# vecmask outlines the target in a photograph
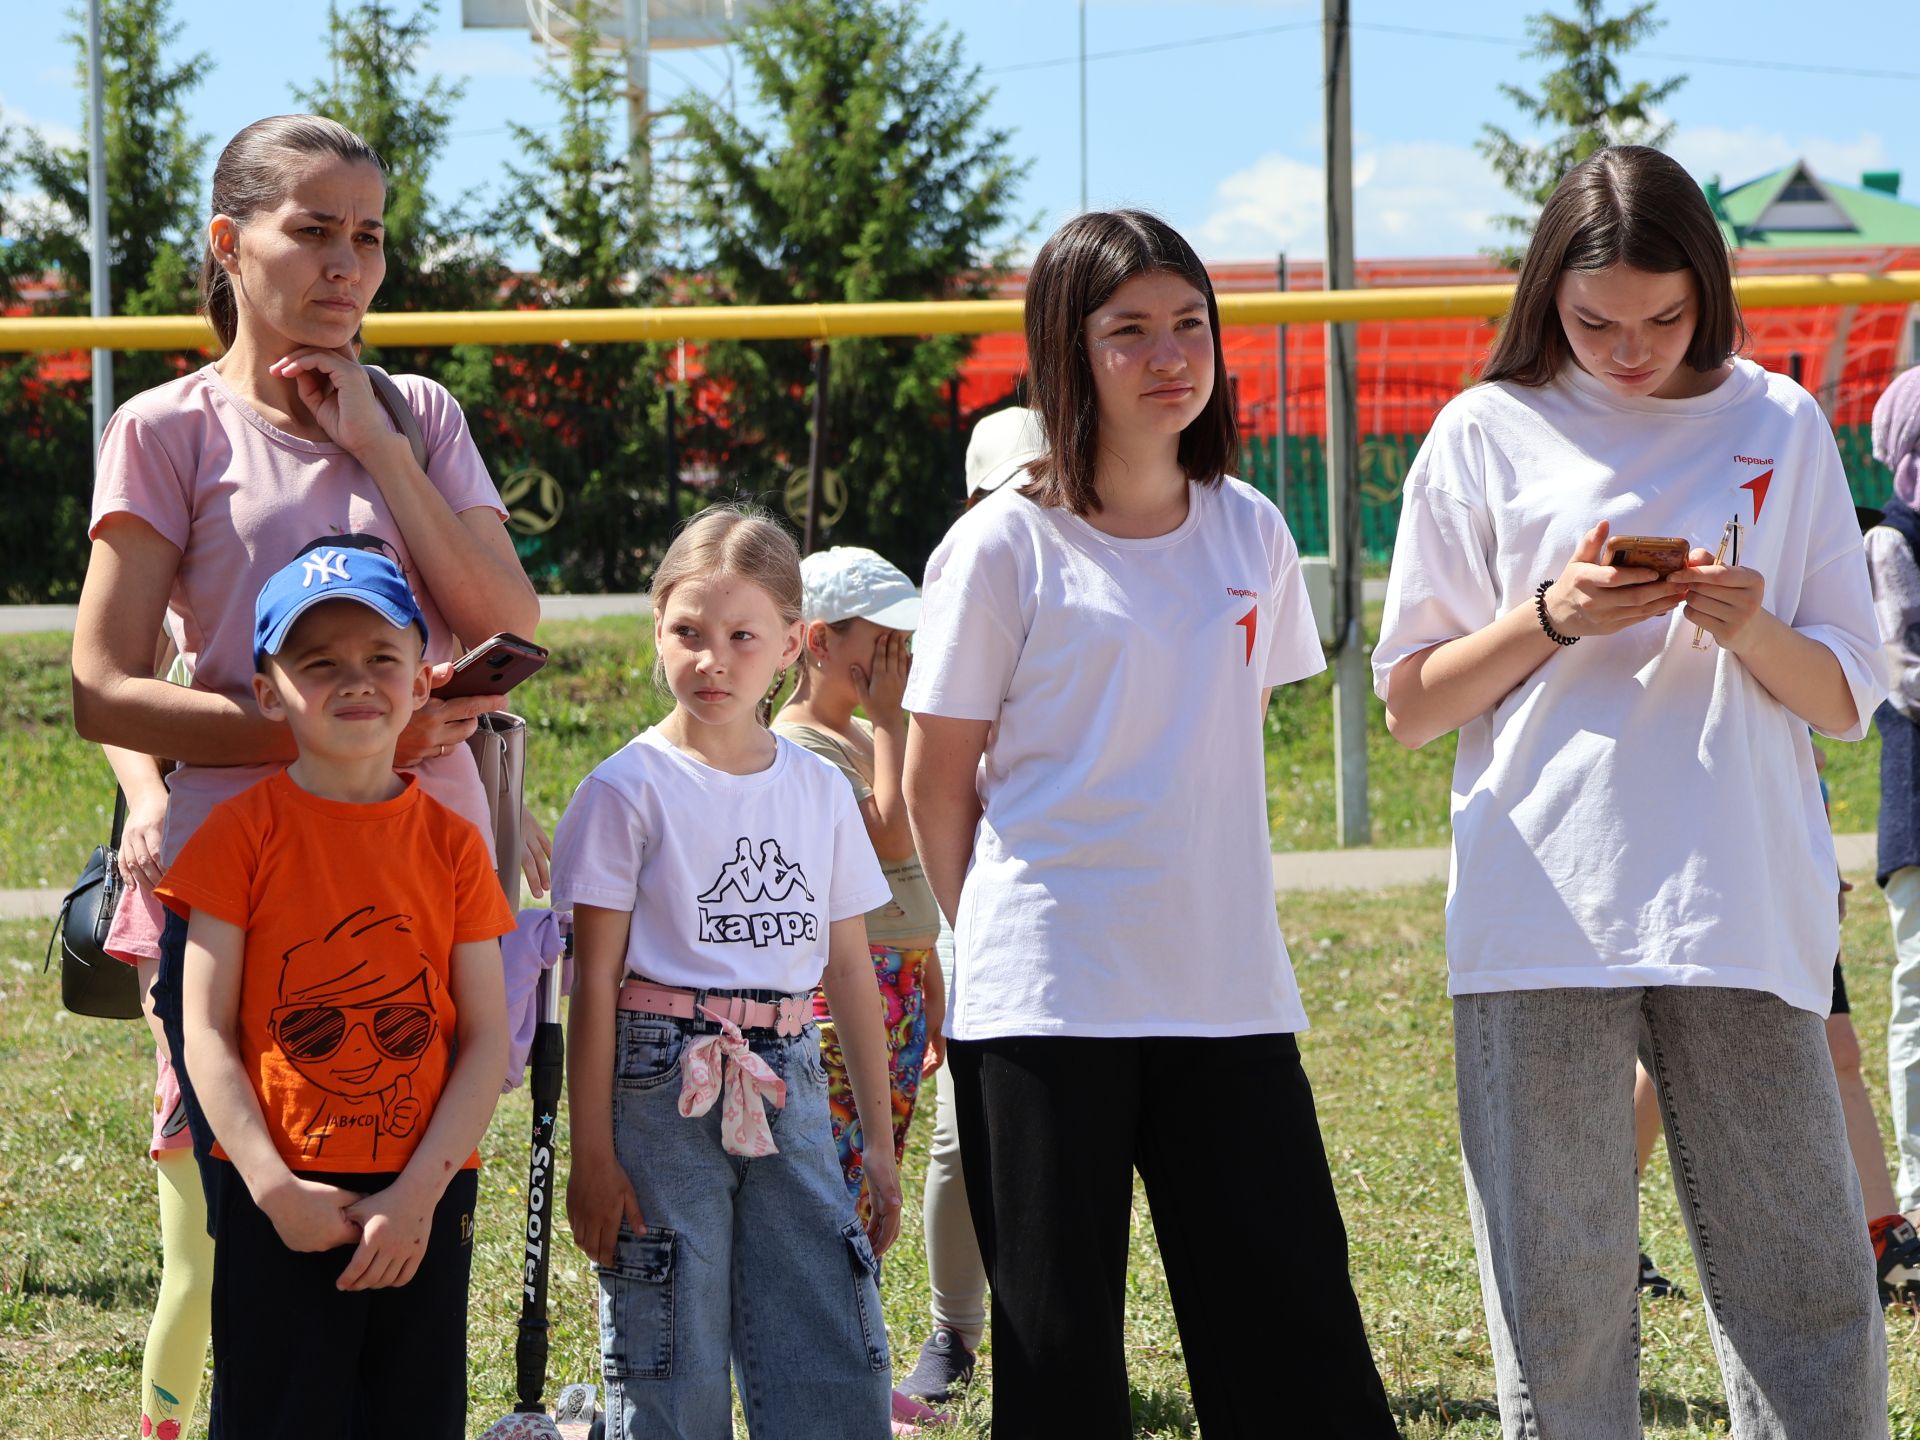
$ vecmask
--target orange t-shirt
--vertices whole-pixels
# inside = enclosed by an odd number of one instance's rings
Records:
[[[280,1155],[294,1171],[366,1173],[401,1171],[424,1132],[452,1066],[457,1013],[448,982],[453,945],[498,937],[515,925],[482,838],[474,826],[421,791],[410,774],[400,796],[374,805],[338,802],[311,795],[280,771],[214,808],[155,889],[170,909],[187,916],[195,907],[247,931],[238,1012],[238,1049]]]

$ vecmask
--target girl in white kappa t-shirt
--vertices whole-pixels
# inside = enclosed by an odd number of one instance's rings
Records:
[[[1396,1434],[1347,1274],[1345,1236],[1294,1035],[1307,1027],[1274,913],[1261,734],[1269,691],[1323,669],[1292,538],[1274,505],[1228,474],[1237,442],[1211,283],[1191,247],[1157,217],[1127,210],[1076,217],[1043,246],[1027,283],[1025,333],[1046,451],[958,521],[929,562],[908,694],[908,810],[927,877],[958,938],[947,1032],[968,1195],[993,1295],[995,1435],[1131,1436],[1123,1341],[1126,1249],[1136,1168],[1152,1206],[1201,1428],[1210,1436],[1270,1436],[1277,1395],[1299,1434],[1370,1437]],[[1248,1296],[1277,1301],[1292,1319],[1284,1334],[1246,1320]],[[1260,1217],[1243,1244],[1229,1241],[1237,1195]]]
[[[651,585],[659,668],[676,704],[664,719],[597,766],[579,787],[554,835],[553,903],[572,909],[579,974],[568,1019],[572,1155],[567,1197],[571,1231],[600,1271],[609,1440],[722,1440],[732,1434],[732,1372],[753,1440],[889,1435],[890,1353],[876,1285],[877,1257],[899,1232],[902,1194],[892,1146],[873,1146],[863,1161],[871,1218],[862,1226],[836,1157],[812,990],[824,986],[859,1116],[889,1121],[887,1047],[864,916],[891,895],[851,790],[834,766],[766,728],[768,700],[801,652],[802,583],[797,550],[787,533],[765,516],[717,506],[694,518],[667,549]]]
[[[1733,355],[1741,331],[1724,241],[1700,188],[1673,160],[1648,148],[1604,150],[1565,177],[1543,210],[1486,376],[1441,412],[1409,475],[1374,674],[1393,734],[1411,747],[1459,730],[1453,794],[1454,860],[1447,915],[1463,1156],[1506,1435],[1600,1440],[1639,1434],[1633,1074],[1636,1052],[1653,1078],[1738,1435],[1863,1440],[1887,1435],[1886,1348],[1870,1251],[1824,1029],[1836,943],[1835,860],[1807,730],[1858,740],[1885,686],[1871,597],[1846,478],[1822,411],[1798,385]],[[1606,563],[1609,534],[1685,539],[1687,565],[1671,575]]]

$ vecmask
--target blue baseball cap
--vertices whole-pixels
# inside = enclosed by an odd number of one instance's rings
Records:
[[[353,600],[369,607],[396,628],[418,627],[424,647],[429,630],[403,572],[395,560],[379,550],[323,543],[308,548],[272,576],[262,588],[257,599],[254,648],[256,668],[263,668],[265,658],[279,652],[296,620],[315,605],[332,600]]]

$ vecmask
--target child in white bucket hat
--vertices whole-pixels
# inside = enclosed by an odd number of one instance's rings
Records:
[[[902,791],[907,719],[901,703],[910,667],[909,637],[919,624],[921,600],[913,582],[897,567],[869,548],[833,547],[802,560],[804,632],[795,692],[774,722],[775,730],[835,766],[851,786],[891,889],[890,899],[866,916],[869,943],[885,1010],[892,1112],[892,1135],[871,1137],[863,1132],[826,998],[816,991],[814,1003],[827,1075],[833,1132],[845,1178],[863,1219],[867,1212],[862,1156],[866,1145],[891,1142],[896,1163],[902,1156],[922,1077],[941,1064],[945,990],[934,950],[940,914],[914,848]],[[937,1412],[896,1391],[893,1398],[894,1420],[903,1427],[936,1418]]]

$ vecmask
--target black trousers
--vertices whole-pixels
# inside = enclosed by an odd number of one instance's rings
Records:
[[[307,1440],[321,1436],[379,1440],[398,1435],[425,1440],[462,1440],[466,1433],[468,1293],[478,1172],[457,1172],[432,1216],[425,1257],[406,1286],[342,1293],[334,1285],[353,1254],[353,1246],[308,1253],[289,1251],[230,1163],[214,1159],[208,1171],[221,1191],[212,1294],[213,1387],[211,1440]],[[306,1175],[371,1194],[393,1181],[394,1175]]]
[[[1397,1436],[1348,1275],[1347,1244],[1307,1082],[1292,1035],[1271,1034],[1236,1038],[1123,1038],[1021,1037],[949,1043],[967,1191],[992,1294],[993,1433],[997,1440],[1070,1434],[1077,1440],[1122,1440],[1132,1434],[1123,1334],[1133,1172],[1144,1182],[1182,1342],[1198,1423],[1207,1440]]]

